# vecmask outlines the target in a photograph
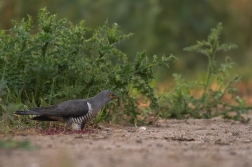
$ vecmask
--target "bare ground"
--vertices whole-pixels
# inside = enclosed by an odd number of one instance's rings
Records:
[[[29,139],[34,145],[38,145],[40,148],[32,151],[17,149],[4,149],[0,150],[0,167],[70,167],[128,167],[155,166],[159,167],[166,166],[172,166],[183,167],[187,166],[194,167],[208,167],[212,166],[219,167],[238,167],[252,166],[252,123],[244,124],[232,121],[227,121],[218,118],[210,120],[198,120],[194,119],[184,120],[160,120],[156,126],[147,126],[146,129],[139,127],[135,127],[111,125],[103,125],[103,129],[94,129],[91,133],[63,135],[64,134],[50,135],[38,134],[15,135],[12,139],[19,140]],[[0,138],[6,138],[5,135]]]

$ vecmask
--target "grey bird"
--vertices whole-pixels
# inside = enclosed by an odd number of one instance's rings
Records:
[[[33,108],[29,110],[25,111],[17,111],[13,114],[22,115],[37,115],[31,119],[33,120],[44,121],[57,121],[64,122],[71,126],[73,130],[79,130],[83,129],[86,123],[95,117],[102,107],[112,100],[117,98],[118,102],[118,107],[120,104],[120,97],[108,90],[104,90],[100,92],[100,93],[93,97],[85,99],[71,100],[62,102],[57,105],[48,106],[44,107],[37,108]]]

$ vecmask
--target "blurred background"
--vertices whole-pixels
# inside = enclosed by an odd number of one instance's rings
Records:
[[[173,54],[179,58],[179,61],[171,65],[171,68],[161,73],[159,77],[165,79],[169,79],[174,72],[182,74],[187,77],[200,75],[201,71],[206,68],[207,62],[207,57],[182,51],[184,47],[192,45],[198,40],[203,40],[207,38],[211,28],[215,27],[221,21],[224,29],[220,40],[221,42],[234,43],[238,45],[238,49],[233,50],[225,53],[219,53],[217,56],[220,62],[224,60],[225,56],[230,56],[237,64],[235,72],[243,76],[243,79],[249,79],[251,75],[252,65],[252,5],[251,0],[220,0],[202,0],[130,0],[94,0],[90,1],[86,0],[14,0],[0,0],[0,28],[6,30],[12,27],[11,19],[18,21],[25,17],[29,14],[36,20],[38,9],[46,7],[49,12],[53,14],[57,14],[57,18],[66,18],[70,21],[76,24],[82,20],[86,20],[86,25],[92,28],[103,25],[106,20],[111,24],[116,23],[121,27],[120,29],[124,34],[131,33],[135,33],[131,39],[120,44],[120,49],[129,55],[129,59],[133,59],[136,53],[145,50],[150,57],[154,54],[158,56]]]

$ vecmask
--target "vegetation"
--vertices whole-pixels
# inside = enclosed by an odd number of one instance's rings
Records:
[[[56,15],[50,15],[46,9],[41,9],[38,14],[38,28],[32,25],[32,19],[29,15],[27,20],[22,20],[20,24],[13,20],[14,27],[7,33],[1,29],[0,34],[0,76],[3,84],[6,83],[5,95],[2,96],[2,106],[0,114],[1,118],[4,118],[2,122],[13,125],[13,110],[9,110],[6,106],[12,103],[19,104],[15,109],[26,109],[32,107],[36,107],[55,104],[65,100],[82,98],[86,98],[94,95],[105,88],[113,91],[120,95],[123,103],[121,109],[115,109],[115,103],[104,110],[103,115],[98,115],[104,119],[115,120],[120,117],[120,119],[134,124],[145,119],[139,116],[136,98],[130,95],[133,89],[140,93],[151,101],[151,108],[158,107],[157,99],[154,95],[154,91],[150,83],[154,78],[154,67],[168,66],[169,62],[175,59],[172,55],[168,57],[163,56],[160,60],[156,55],[151,62],[144,51],[136,54],[134,62],[129,62],[126,54],[116,48],[120,42],[128,38],[133,34],[122,35],[117,24],[115,24],[109,27],[107,22],[102,26],[96,29],[86,27],[85,22],[81,21],[79,25],[74,25],[65,19],[56,20]],[[26,117],[18,117],[19,122],[26,122]],[[34,29],[39,31],[34,34]],[[8,116],[5,118],[6,112]]]
[[[245,101],[238,96],[236,96],[237,89],[236,89],[231,85],[241,80],[238,75],[233,75],[229,70],[233,68],[234,62],[232,62],[230,57],[226,57],[225,63],[219,64],[216,60],[217,52],[222,51],[227,51],[237,47],[236,45],[232,44],[220,44],[219,37],[221,33],[222,27],[221,23],[219,23],[216,28],[212,28],[211,32],[206,41],[197,41],[197,44],[184,49],[185,51],[196,52],[207,56],[208,60],[208,66],[205,81],[193,81],[189,82],[182,78],[181,75],[175,74],[173,75],[175,79],[176,83],[175,87],[171,89],[167,95],[163,99],[161,103],[162,104],[165,104],[165,101],[168,102],[168,107],[163,105],[163,116],[167,118],[172,117],[183,119],[188,117],[199,118],[205,118],[209,119],[220,115],[225,118],[242,121],[243,122],[247,122],[250,120],[243,117],[242,118],[242,114],[247,113],[252,107],[252,106],[245,106]],[[192,91],[201,91],[199,90],[204,90],[198,98],[192,95]],[[218,85],[216,89],[211,88],[211,84],[215,83]],[[224,97],[229,98],[229,101],[223,100]],[[235,105],[230,103],[235,102]]]
[[[101,25],[104,20],[109,19],[109,23],[119,23],[121,32],[134,32],[134,37],[128,42],[124,42],[118,47],[128,56],[130,60],[134,60],[136,52],[147,49],[147,52],[150,57],[154,54],[159,55],[166,53],[175,53],[180,60],[180,62],[170,66],[169,71],[195,76],[195,73],[199,68],[202,69],[208,64],[204,59],[192,53],[187,54],[191,56],[185,56],[182,48],[191,44],[197,39],[203,39],[208,35],[209,29],[215,26],[217,22],[222,22],[225,26],[225,30],[222,35],[223,40],[227,41],[229,40],[237,44],[238,48],[229,53],[233,60],[245,68],[240,68],[244,77],[244,69],[249,69],[247,79],[250,79],[251,64],[251,35],[252,21],[251,6],[249,1],[243,0],[242,2],[234,0],[222,0],[222,4],[217,0],[206,1],[198,0],[177,1],[179,0],[160,1],[156,0],[148,1],[122,0],[123,1],[113,0],[99,0],[95,1],[73,0],[51,1],[37,0],[35,5],[32,0],[10,0],[6,1],[0,1],[1,12],[0,21],[0,29],[8,29],[12,27],[11,19],[19,21],[28,14],[35,18],[39,9],[46,6],[51,13],[57,13],[59,18],[67,18],[77,25],[83,18],[90,27],[96,27]],[[172,75],[160,76],[161,79],[171,79]],[[222,51],[218,55],[224,54]]]
[[[245,101],[235,95],[236,90],[232,86],[232,84],[239,81],[239,77],[230,75],[228,70],[233,67],[233,63],[229,57],[224,64],[218,64],[216,60],[216,53],[221,50],[227,51],[236,47],[234,44],[219,44],[219,38],[222,28],[221,24],[212,30],[206,41],[197,42],[197,44],[190,47],[185,48],[186,51],[192,51],[200,53],[208,57],[208,63],[207,76],[204,82],[200,81],[188,82],[183,79],[178,74],[174,74],[176,85],[169,92],[159,99],[154,94],[154,70],[158,67],[169,67],[169,62],[177,59],[172,55],[168,56],[163,56],[161,59],[154,55],[151,61],[147,56],[145,52],[140,52],[136,54],[133,62],[129,61],[127,55],[118,48],[123,40],[128,39],[132,34],[123,35],[119,30],[119,26],[115,23],[110,27],[106,21],[103,26],[93,29],[86,26],[83,20],[77,25],[75,25],[65,19],[56,20],[56,15],[52,15],[45,9],[41,9],[38,14],[38,26],[32,25],[33,21],[30,15],[27,20],[23,20],[19,23],[13,21],[14,27],[8,31],[0,30],[0,89],[1,105],[0,114],[2,127],[11,127],[27,123],[27,117],[17,117],[12,114],[15,110],[56,104],[62,101],[71,99],[86,98],[94,95],[104,89],[109,89],[121,96],[122,102],[122,107],[117,107],[115,102],[103,108],[95,120],[95,124],[103,120],[115,122],[124,121],[134,124],[143,123],[152,123],[145,120],[150,116],[169,118],[173,117],[181,119],[189,117],[200,118],[210,118],[221,115],[226,118],[248,122],[249,120],[243,118],[241,114],[246,113],[252,106],[245,106]],[[150,101],[150,109],[144,110],[139,109],[136,96],[140,94],[142,99],[146,99]],[[203,89],[203,94],[199,97],[195,97],[190,93],[198,87]],[[227,103],[222,100],[227,95],[231,95],[231,100],[235,100],[236,104]],[[211,83],[218,82],[219,87],[215,90],[211,88]],[[39,123],[40,128],[49,124]],[[229,114],[235,111],[235,116]],[[35,125],[31,123],[28,125]]]
[[[4,140],[0,140],[0,148],[3,149],[18,149],[16,148],[22,149],[33,150],[38,148],[37,146],[30,144],[32,143],[28,140],[21,141],[17,141],[12,139],[8,139]]]

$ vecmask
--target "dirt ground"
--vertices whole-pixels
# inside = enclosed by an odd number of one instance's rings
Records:
[[[252,166],[252,123],[244,124],[233,121],[228,121],[218,118],[210,120],[198,120],[194,119],[184,120],[160,120],[156,126],[135,127],[112,125],[102,125],[103,129],[96,129],[91,132],[83,134],[74,134],[67,135],[63,134],[51,135],[38,134],[26,135],[15,135],[12,139],[19,140],[29,139],[35,145],[41,147],[35,150],[7,149],[0,150],[0,167],[94,167],[133,167],[150,166],[155,167],[170,166],[183,167],[187,166],[194,167],[247,167]],[[0,138],[6,138],[5,135]]]

